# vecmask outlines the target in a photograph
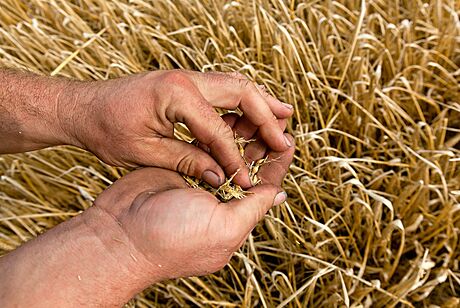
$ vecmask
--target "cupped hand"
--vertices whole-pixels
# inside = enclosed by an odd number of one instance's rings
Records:
[[[232,110],[237,108],[243,112],[245,121],[272,150],[285,151],[291,146],[291,142],[283,136],[283,130],[277,122],[292,115],[292,107],[283,103],[271,96],[261,87],[254,84],[241,74],[231,73],[204,73],[189,71],[176,70],[150,72],[112,80],[91,83],[85,87],[78,100],[87,101],[73,108],[83,108],[79,114],[85,114],[83,118],[72,121],[80,123],[74,134],[80,146],[91,151],[106,163],[119,166],[154,166],[173,170],[202,179],[216,187],[224,181],[225,175],[229,176],[239,171],[233,180],[246,189],[251,186],[247,167],[242,158],[234,141],[234,135],[230,127],[213,108],[220,108]],[[172,125],[177,122],[183,122],[199,142],[200,148],[174,138],[174,129]]]
[[[294,147],[282,152],[269,152],[269,163],[262,166],[258,174],[262,183],[249,189],[249,193],[244,199],[221,203],[211,194],[203,190],[189,188],[180,175],[169,170],[156,168],[146,168],[135,171],[122,178],[97,198],[94,208],[99,208],[108,213],[124,231],[139,255],[150,267],[142,270],[148,275],[154,276],[155,281],[172,278],[206,274],[219,270],[228,262],[233,253],[243,244],[249,233],[271,207],[284,201],[286,196],[280,186],[293,157]],[[262,155],[266,150],[261,146],[255,155]],[[289,141],[295,143],[290,135],[285,134]],[[229,121],[233,126],[236,121]]]

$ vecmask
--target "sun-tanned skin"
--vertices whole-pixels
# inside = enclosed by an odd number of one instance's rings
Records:
[[[285,151],[290,146],[277,123],[277,119],[285,119],[292,115],[292,108],[274,98],[239,74],[203,73],[188,71],[155,71],[107,81],[81,82],[64,79],[41,77],[0,68],[0,153],[17,153],[62,144],[76,145],[90,151],[107,163],[118,166],[154,166],[173,170],[203,179],[215,187],[224,181],[224,172],[229,176],[240,170],[233,180],[245,188],[251,187],[247,168],[235,144],[232,131],[215,111],[214,107],[243,110],[246,123],[254,130],[258,130],[261,139],[271,148],[278,151]],[[209,152],[173,138],[173,125],[176,121],[185,123],[195,137]]]
[[[235,133],[248,139],[255,137],[257,141],[248,145],[245,154],[247,160],[256,160],[268,154],[271,162],[262,166],[258,174],[263,183],[249,189],[252,193],[242,200],[221,203],[208,192],[189,188],[179,174],[170,170],[158,168],[145,168],[133,172],[118,181],[98,197],[91,208],[0,258],[0,307],[19,307],[120,306],[149,285],[165,279],[207,274],[221,269],[240,246],[257,223],[272,206],[284,202],[286,195],[280,186],[293,157],[294,147],[282,143],[295,144],[293,139],[288,133],[273,139],[275,150],[270,150],[264,141],[284,130],[289,109],[267,95],[255,105],[266,104],[279,118],[263,130],[253,116],[229,114],[221,118],[210,115],[205,107],[193,103],[193,96],[176,98],[174,93],[158,98],[154,97],[153,102],[170,101],[170,105],[144,113],[136,109],[149,109],[145,94],[140,88],[145,82],[146,74],[104,83],[97,90],[92,88],[98,83],[78,84],[67,81],[43,79],[33,76],[20,87],[29,89],[29,94],[22,93],[20,101],[10,92],[17,89],[9,79],[5,91],[0,84],[1,107],[9,111],[9,116],[1,115],[7,124],[1,127],[0,137],[8,142],[0,144],[0,152],[18,152],[60,144],[74,144],[89,149],[108,162],[121,165],[150,164],[148,153],[162,162],[151,163],[172,169],[179,169],[165,153],[178,157],[186,151],[208,161],[202,166],[189,155],[191,170],[203,170],[217,163],[206,154],[207,150],[228,152],[227,158],[232,159],[233,148],[228,149],[225,143],[209,142],[213,135],[200,126],[190,130],[196,134],[201,134],[201,150],[172,139],[170,122],[183,121],[192,127],[194,122],[185,118],[205,116],[209,125],[214,120],[219,129],[229,130],[228,138]],[[226,80],[222,74],[212,74],[201,81],[189,71],[177,77],[176,73],[164,78],[178,80],[180,85],[158,85],[172,91],[179,91],[192,79],[200,93],[207,93],[206,87],[213,87]],[[226,104],[240,94],[231,94],[232,88],[223,88],[220,93],[206,94],[208,101],[218,100],[220,104]],[[183,99],[195,107],[180,105],[187,114],[168,106]],[[78,102],[90,105],[85,109],[92,110],[92,115],[79,110]],[[78,90],[69,90],[71,86],[87,88],[87,92],[77,94]],[[148,123],[147,117],[163,121],[164,125]],[[64,96],[63,91],[75,91],[68,95],[68,101],[57,102]],[[34,97],[33,92],[43,90],[42,96]],[[149,134],[165,134],[161,137],[149,137]],[[37,100],[43,102],[46,106],[36,106]],[[135,116],[139,121],[134,121],[125,115]],[[0,78],[20,78],[13,72],[14,77],[4,76]],[[71,113],[62,116],[63,109]],[[107,134],[106,139],[95,135]],[[235,167],[241,163],[232,160]],[[226,171],[233,170],[227,166],[223,166]],[[173,148],[163,149],[171,143]],[[269,111],[270,122],[274,115]],[[226,158],[216,157],[217,162]],[[18,128],[22,134],[16,135]]]
[[[293,149],[282,153],[272,153],[273,162],[262,167],[259,173],[264,183],[250,189],[253,193],[241,200],[221,203],[208,192],[189,188],[179,174],[168,170],[156,168],[147,168],[135,171],[120,180],[98,197],[94,206],[75,218],[61,224],[0,259],[0,302],[2,307],[14,306],[21,307],[57,307],[86,305],[91,306],[120,306],[149,285],[170,278],[204,275],[221,269],[245,240],[252,229],[271,207],[284,201],[285,195],[281,189],[280,184],[292,159]]]

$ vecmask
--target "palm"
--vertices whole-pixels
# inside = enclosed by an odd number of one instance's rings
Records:
[[[108,212],[118,220],[136,248],[151,262],[166,272],[165,277],[189,276],[214,272],[227,263],[233,251],[245,235],[233,232],[232,214],[227,205],[221,203],[210,193],[200,190],[189,188],[181,176],[174,172],[168,170],[155,168],[145,168],[131,173],[120,180],[98,198],[96,205]],[[230,241],[237,242],[231,248],[225,245]],[[179,269],[190,269],[186,272],[176,271]],[[166,264],[163,260],[169,260]]]
[[[225,248],[225,244],[232,234],[231,225],[228,221],[233,216],[226,212],[227,207],[219,203],[217,199],[209,193],[194,189],[189,188],[185,189],[175,189],[166,191],[160,194],[152,195],[141,204],[135,206],[132,210],[136,211],[136,215],[129,215],[125,217],[125,222],[133,227],[129,234],[137,248],[152,262],[160,266],[168,272],[168,276],[186,276],[202,274],[215,271],[222,267],[228,260],[232,252]],[[185,273],[181,271],[184,267],[191,270]],[[162,260],[169,260],[168,264],[163,264]],[[156,244],[152,250],[152,243]]]

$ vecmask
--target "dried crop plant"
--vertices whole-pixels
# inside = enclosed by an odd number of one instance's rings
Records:
[[[99,0],[8,0],[0,2],[0,65],[25,69],[39,73],[82,79],[107,79],[152,69],[180,68],[207,71],[239,71],[265,87],[274,95],[296,108],[287,130],[296,137],[295,159],[284,182],[289,198],[285,204],[272,210],[224,270],[208,276],[166,281],[153,286],[127,304],[136,307],[191,305],[224,307],[249,306],[266,307],[416,307],[458,307],[460,303],[460,41],[459,2],[454,0],[360,1],[292,1],[270,0],[251,1],[161,0],[157,1]],[[0,157],[0,254],[4,254],[48,229],[86,209],[102,190],[126,172],[103,164],[89,154],[75,148],[62,147],[19,155],[9,155]]]

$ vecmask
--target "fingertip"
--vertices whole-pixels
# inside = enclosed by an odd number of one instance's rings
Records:
[[[281,132],[278,136],[279,136],[277,141],[278,141],[279,148],[272,147],[273,150],[277,152],[284,152],[294,148],[295,142],[295,141],[290,134]]]
[[[287,118],[291,116],[293,112],[293,106],[282,102],[277,98],[270,94],[266,89],[264,85],[257,85],[257,88],[260,94],[264,97],[268,104],[273,114],[279,119]]]
[[[258,173],[258,177],[262,180],[263,183],[269,183],[277,185],[281,185],[283,179],[288,171],[294,155],[295,149],[295,140],[290,134],[286,133],[283,135],[294,145],[285,151],[278,152],[276,151],[271,151],[268,155],[269,159],[267,164],[262,166]]]
[[[273,150],[267,154],[271,157],[279,157],[277,158],[283,157],[282,161],[286,160],[287,161],[293,157],[295,150],[295,138],[291,135],[288,133],[283,133],[283,137],[286,143],[288,143],[292,146],[287,147],[287,149],[283,151],[279,151]]]
[[[280,186],[272,184],[266,183],[268,184],[260,184],[249,189],[248,191],[252,193],[255,197],[255,201],[263,211],[265,213],[274,206],[280,204],[286,200],[287,196],[284,191]]]
[[[292,147],[292,143],[290,139],[285,135],[284,134],[284,139],[286,144],[288,148]]]
[[[291,104],[283,103],[281,101],[281,103],[285,109],[289,110],[289,114],[290,113],[292,114],[294,110],[293,106]]]
[[[233,128],[240,117],[238,114],[234,113],[228,113],[226,114],[221,116],[221,117],[227,124],[228,125]]]
[[[280,152],[288,151],[287,150],[293,146],[292,141],[287,137],[286,137],[282,131],[278,131],[276,137],[278,138],[273,138],[273,146],[269,146],[275,151]]]
[[[219,175],[217,172],[210,170],[205,170],[202,174],[201,179],[212,186],[212,187],[217,188],[223,183],[223,176]]]
[[[295,139],[292,135],[288,133],[284,133],[284,137],[286,141],[286,143],[288,143],[291,145],[288,147],[291,147],[295,145]]]
[[[271,149],[275,151],[282,152],[287,150],[291,146],[289,146],[286,138],[284,137],[283,132],[279,126],[277,121],[274,121],[272,126],[272,123],[268,123],[264,125],[259,128],[260,134],[262,138],[266,143],[269,147]]]
[[[257,138],[257,140],[249,144],[245,147],[244,156],[247,162],[252,162],[264,158],[267,151],[267,147],[266,143],[261,140],[259,139],[261,138]]]
[[[247,190],[251,193],[244,198],[230,201],[232,210],[237,212],[240,223],[249,230],[255,226],[273,206],[275,202],[279,202],[281,200],[275,200],[278,193],[283,191],[279,186],[268,184],[261,184]]]
[[[287,197],[287,196],[286,192],[282,191],[278,193],[277,194],[274,199],[273,204],[275,206],[279,205],[286,201]]]
[[[292,116],[294,112],[294,109],[292,105],[285,103],[282,102],[277,99],[276,99],[278,106],[276,115],[278,119],[286,119]]]

